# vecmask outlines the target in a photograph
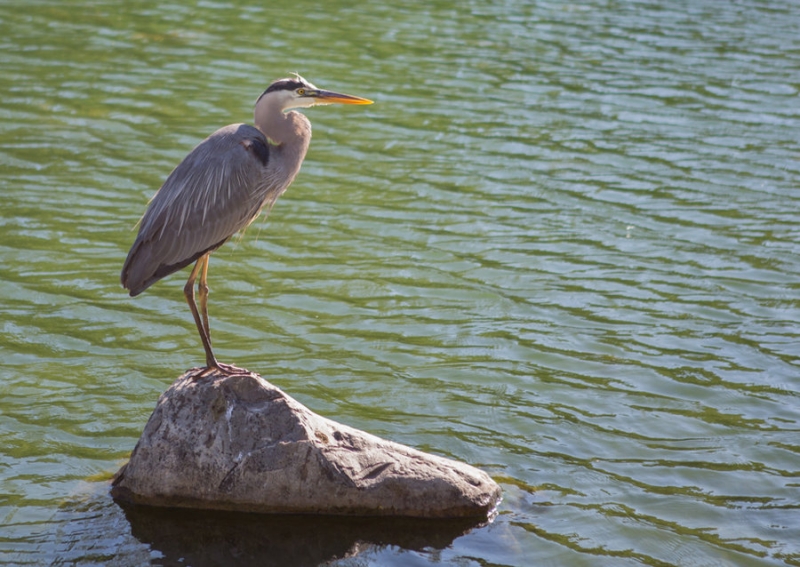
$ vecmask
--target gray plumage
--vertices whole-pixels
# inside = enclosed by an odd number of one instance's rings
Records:
[[[208,367],[223,370],[236,368],[218,364],[211,351],[206,306],[207,286],[205,280],[209,254],[257,218],[265,207],[269,209],[286,190],[298,173],[311,139],[311,124],[305,116],[289,109],[332,103],[369,104],[367,99],[321,90],[298,76],[275,81],[260,96],[255,107],[255,127],[245,124],[234,124],[219,129],[194,148],[172,172],[151,201],[141,221],[139,231],[122,268],[121,283],[134,297],[159,280],[197,261],[185,289],[186,297],[195,318],[206,352]],[[201,314],[197,312],[193,291],[194,281],[198,274]]]

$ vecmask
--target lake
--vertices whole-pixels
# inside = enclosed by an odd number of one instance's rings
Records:
[[[800,565],[800,9],[780,0],[700,1],[489,1],[248,3],[240,0],[191,2],[11,0],[0,5],[0,440],[0,563],[12,565],[194,565],[469,566]],[[309,108],[315,136],[299,177],[271,211],[211,256],[209,310],[218,358],[254,370],[319,414],[403,444],[472,464],[490,474],[505,491],[495,515],[485,523],[253,516],[122,507],[109,498],[109,479],[129,456],[160,394],[185,370],[204,363],[203,350],[182,292],[188,271],[173,275],[133,299],[119,285],[119,273],[146,204],[170,172],[197,143],[224,124],[252,121],[253,103],[271,81],[297,71],[320,87],[367,97],[374,106]]]

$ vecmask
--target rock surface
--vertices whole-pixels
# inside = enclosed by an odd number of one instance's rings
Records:
[[[112,495],[121,500],[149,505],[272,513],[401,516],[437,518],[476,517],[489,515],[500,499],[501,489],[487,474],[471,466],[409,448],[319,416],[255,374],[228,376],[216,372],[196,379],[196,369],[178,378],[159,400],[128,463],[120,469],[113,480]]]

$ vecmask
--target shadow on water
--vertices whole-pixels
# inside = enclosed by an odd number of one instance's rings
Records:
[[[485,519],[432,520],[405,518],[388,518],[282,515],[272,515],[153,507],[117,502],[111,499],[106,488],[94,485],[86,496],[63,504],[57,516],[59,526],[53,563],[66,564],[79,557],[83,561],[90,557],[103,563],[137,565],[146,564],[203,567],[224,565],[293,566],[315,566],[358,555],[369,550],[390,546],[412,551],[446,549],[457,538],[486,523]]]
[[[356,555],[366,547],[377,546],[397,546],[408,550],[443,549],[452,544],[453,540],[476,526],[475,520],[441,521],[409,519],[345,518],[337,517],[242,514],[222,512],[155,508],[120,504],[131,526],[132,536],[164,555],[159,564],[205,566],[230,564],[234,562],[238,565],[315,566],[334,560]]]

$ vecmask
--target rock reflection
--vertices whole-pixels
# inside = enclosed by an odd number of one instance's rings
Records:
[[[119,503],[131,527],[133,537],[163,555],[156,563],[163,565],[190,565],[197,567],[216,565],[301,566],[316,566],[334,560],[354,556],[368,548],[389,545],[411,550],[444,549],[456,539],[483,523],[474,519],[442,520],[334,517],[330,516],[299,516],[244,514],[226,512],[155,508]]]

